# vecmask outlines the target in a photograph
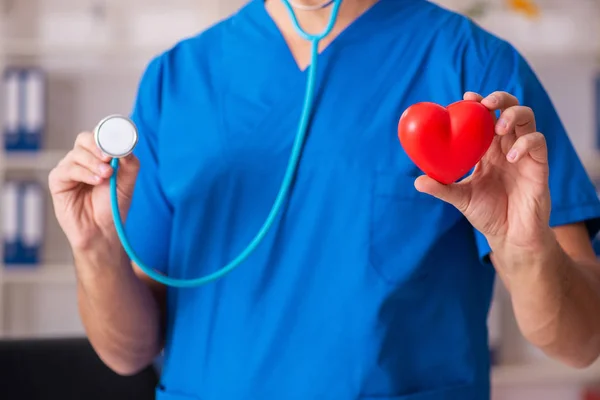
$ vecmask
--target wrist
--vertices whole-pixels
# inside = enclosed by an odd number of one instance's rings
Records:
[[[91,272],[97,270],[104,271],[124,266],[130,265],[129,259],[121,246],[110,243],[107,241],[99,240],[89,246],[81,247],[73,247],[72,249],[75,265],[78,270],[84,269]]]
[[[530,240],[524,240],[520,238],[516,241],[506,238],[489,240],[490,245],[496,266],[502,269],[504,273],[511,275],[515,274],[530,273],[538,273],[541,268],[546,269],[550,265],[564,262],[568,257],[560,245],[553,230],[549,227],[540,229],[538,234]]]

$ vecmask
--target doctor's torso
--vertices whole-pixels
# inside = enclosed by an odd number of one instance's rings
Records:
[[[448,104],[460,99],[479,77],[460,55],[476,48],[468,22],[425,2],[382,0],[330,45],[319,58],[318,85],[310,128],[290,195],[269,234],[247,261],[224,279],[197,289],[169,289],[166,358],[161,390],[167,399],[242,399],[300,399],[483,399],[488,391],[488,361],[485,321],[493,279],[492,266],[481,264],[474,230],[455,208],[415,190],[413,183],[419,172],[404,153],[397,139],[396,126],[403,109],[420,100]],[[167,275],[192,279],[222,267],[248,245],[267,217],[283,179],[300,116],[307,74],[296,67],[282,39],[269,27],[261,1],[253,1],[237,15],[197,37],[184,41],[161,57],[160,84],[161,107],[157,135],[158,182],[173,212]],[[481,42],[492,39],[479,32]]]

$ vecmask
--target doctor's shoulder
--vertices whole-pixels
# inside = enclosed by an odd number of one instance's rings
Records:
[[[494,70],[509,73],[519,64],[523,62],[523,57],[515,47],[508,41],[500,37],[469,17],[430,2],[422,2],[422,15],[410,16],[414,20],[411,26],[414,38],[419,41],[420,46],[428,45],[430,54],[429,59],[433,62],[444,65],[444,68],[453,70],[470,90],[476,90],[476,86],[481,85],[483,80],[497,79],[493,76],[488,76],[493,65]]]
[[[158,120],[164,105],[170,102],[172,93],[184,90],[191,90],[190,81],[192,77],[198,77],[205,82],[209,82],[214,78],[210,75],[218,72],[214,67],[222,54],[222,42],[226,31],[230,30],[233,16],[216,22],[193,35],[183,38],[169,47],[156,54],[148,60],[139,78],[136,99],[135,110],[149,116],[152,121],[148,121],[150,125],[159,125]]]
[[[164,97],[167,87],[185,91],[196,87],[190,84],[191,80],[201,81],[204,86],[212,86],[215,82],[220,81],[225,73],[223,69],[239,68],[239,64],[231,61],[232,54],[236,55],[244,48],[252,48],[257,45],[256,40],[261,35],[252,35],[255,27],[252,23],[250,11],[247,6],[241,8],[236,12],[216,21],[192,35],[184,37],[149,60],[142,76],[140,86],[145,84],[152,86],[155,96],[160,95]]]
[[[248,5],[242,7],[238,10],[226,16],[216,20],[194,33],[182,38],[174,44],[155,57],[157,59],[163,59],[167,66],[170,65],[179,68],[186,64],[192,64],[205,62],[209,60],[219,59],[224,53],[229,51],[232,46],[241,46],[250,45],[249,42],[255,27],[252,23],[252,11]]]

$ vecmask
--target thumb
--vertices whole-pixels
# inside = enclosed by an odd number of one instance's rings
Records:
[[[470,194],[469,189],[466,183],[457,183],[446,185],[440,183],[426,175],[422,175],[416,179],[414,185],[416,190],[423,193],[428,194],[452,205],[457,208],[460,212],[465,213],[468,207],[470,200]]]

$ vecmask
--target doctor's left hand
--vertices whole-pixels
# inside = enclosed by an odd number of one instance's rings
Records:
[[[515,97],[505,92],[496,92],[485,98],[470,92],[465,94],[464,99],[479,101],[492,111],[500,110],[501,114],[496,123],[496,135],[490,148],[469,177],[455,184],[443,185],[426,176],[419,177],[415,182],[416,189],[434,196],[451,204],[461,211],[474,227],[486,236],[493,251],[507,251],[519,258],[543,249],[554,238],[549,225],[551,203],[548,179],[549,173],[547,148],[544,136],[536,130],[535,114],[530,108],[521,106]]]

